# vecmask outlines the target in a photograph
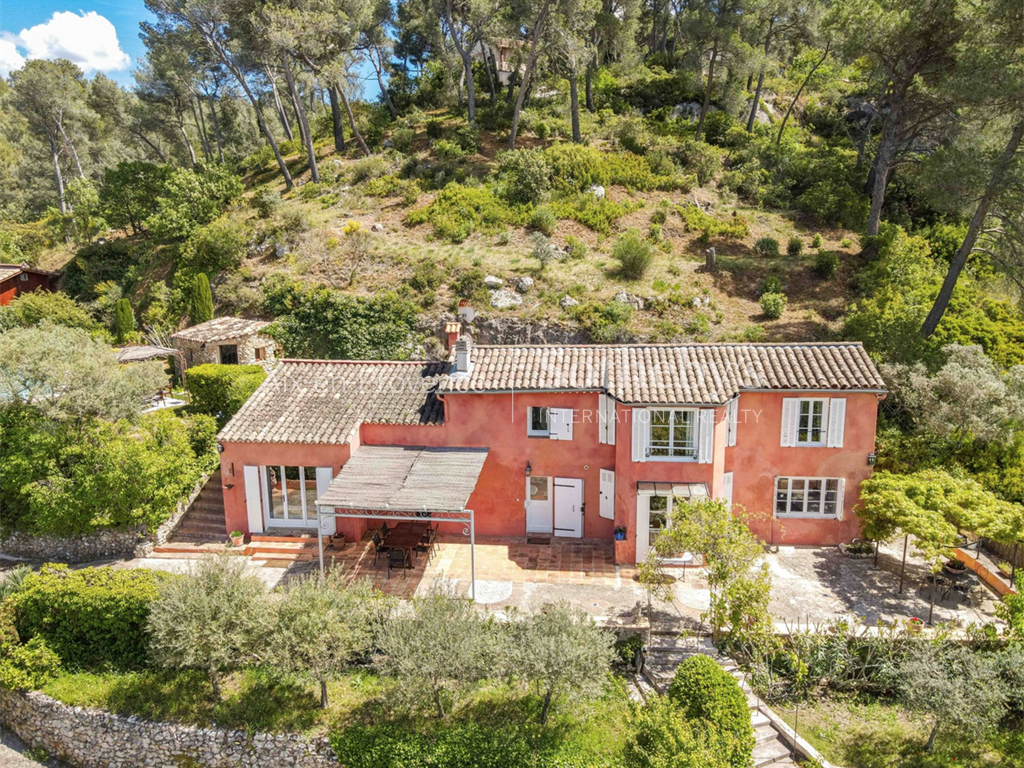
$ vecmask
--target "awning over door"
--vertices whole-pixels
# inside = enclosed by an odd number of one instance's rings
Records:
[[[706,483],[678,483],[641,481],[637,483],[638,493],[665,496],[673,496],[681,498],[705,498],[709,496]]]
[[[360,446],[352,455],[324,493],[316,501],[317,507],[356,510],[371,510],[416,513],[448,513],[465,511],[489,450],[485,448],[407,447],[399,446]]]

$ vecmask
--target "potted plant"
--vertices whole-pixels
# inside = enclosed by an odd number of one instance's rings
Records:
[[[944,563],[943,568],[947,573],[954,575],[963,575],[967,570],[967,565],[962,561],[955,558],[951,558]]]
[[[920,633],[924,626],[924,621],[921,619],[916,617],[912,617],[907,620],[907,630],[911,633]]]
[[[873,545],[870,541],[858,538],[854,538],[850,544],[840,544],[839,549],[845,556],[856,559],[860,559],[870,557],[874,551]]]
[[[1013,569],[1011,563],[1004,561],[999,563],[998,563],[997,567],[1000,573],[1003,577],[1008,579],[1012,578]]]
[[[339,551],[345,548],[345,535],[343,532],[334,534],[331,538],[331,544],[332,548]]]
[[[236,530],[231,532],[230,536],[231,542],[233,547],[239,547],[243,546],[244,542],[244,533]]]
[[[625,526],[619,525],[614,528],[614,533],[613,533],[615,541],[624,541],[626,538],[627,530]]]

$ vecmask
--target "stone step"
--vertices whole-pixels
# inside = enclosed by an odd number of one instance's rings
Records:
[[[754,728],[754,732],[756,744],[779,738],[779,734],[771,724],[762,725]]]
[[[217,521],[207,521],[202,519],[186,518],[179,526],[177,532],[189,531],[198,532],[217,533],[223,536],[227,536],[226,528],[223,520]]]
[[[789,758],[791,753],[789,747],[777,737],[774,740],[762,742],[756,744],[753,752],[753,763],[756,768],[763,766],[770,765],[783,758]]]
[[[225,513],[223,508],[198,507],[194,506],[190,508],[185,517],[206,518],[219,520],[222,524],[225,518]]]
[[[228,538],[222,531],[219,536],[212,535],[208,533],[177,532],[168,543],[216,544],[214,543],[224,544],[228,544]]]
[[[752,726],[756,729],[765,725],[769,725],[771,721],[768,717],[758,710],[751,710],[751,718]]]
[[[309,562],[317,559],[316,554],[304,553],[265,553],[254,553],[250,556],[253,562],[279,561],[300,562]]]
[[[247,550],[252,554],[264,554],[268,553],[275,554],[311,554],[315,555],[319,552],[316,546],[310,546],[303,544],[275,543],[267,543],[259,542],[257,543],[250,543]]]
[[[267,542],[272,543],[281,542],[296,543],[294,542],[304,543],[311,542],[314,546],[316,543],[316,536],[312,534],[280,535],[253,534],[250,539],[254,543],[262,543]]]

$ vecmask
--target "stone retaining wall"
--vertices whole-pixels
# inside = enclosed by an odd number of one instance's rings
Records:
[[[163,768],[167,766],[201,766],[205,768],[337,768],[339,764],[325,738],[307,739],[298,735],[258,733],[210,728],[199,728],[114,715],[104,711],[67,706],[41,693],[16,693],[0,690],[0,720],[23,741],[81,768]]]
[[[211,476],[219,476],[219,467],[198,481],[187,497],[179,500],[173,513],[155,532],[149,533],[143,526],[114,530],[102,530],[72,537],[36,536],[16,532],[0,542],[0,552],[15,557],[52,562],[71,563],[81,563],[99,560],[145,557],[152,553],[153,546],[164,544],[180,523],[188,509]]]

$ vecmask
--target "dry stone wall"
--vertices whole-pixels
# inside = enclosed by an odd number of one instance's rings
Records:
[[[125,717],[102,711],[69,706],[39,692],[21,693],[0,690],[0,720],[23,741],[81,768],[164,768],[170,766],[200,766],[208,768],[338,768],[339,764],[325,738],[308,739],[299,735],[258,733],[212,728],[198,728],[170,723],[153,722],[134,717]]]

